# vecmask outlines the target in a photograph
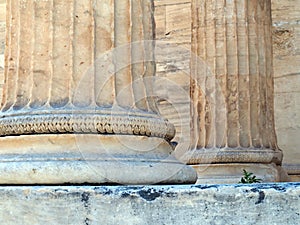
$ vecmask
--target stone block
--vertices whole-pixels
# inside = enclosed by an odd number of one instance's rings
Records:
[[[0,187],[0,224],[11,225],[41,225],[51,225],[55,224],[66,225],[93,225],[97,224],[114,225],[123,224],[140,225],[180,225],[184,224],[193,225],[221,224],[240,225],[247,225],[251,224],[260,225],[272,224],[289,225],[296,225],[300,220],[300,183],[289,183],[284,184],[223,185],[167,186],[68,186],[12,187]]]

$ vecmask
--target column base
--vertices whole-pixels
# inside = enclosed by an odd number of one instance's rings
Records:
[[[287,177],[283,169],[279,166],[273,163],[268,164],[254,163],[239,163],[225,164],[227,163],[221,164],[205,164],[191,165],[196,171],[198,175],[198,179],[196,183],[199,184],[238,184],[243,176],[243,172],[244,168],[247,172],[250,172],[258,178],[262,180],[263,183],[270,182],[275,182],[286,181]]]
[[[195,171],[189,166],[180,163],[171,155],[172,149],[168,142],[161,138],[129,135],[108,135],[86,134],[64,134],[56,135],[29,135],[0,137],[0,184],[77,184],[81,183],[100,184],[179,184],[195,183],[197,176]]]

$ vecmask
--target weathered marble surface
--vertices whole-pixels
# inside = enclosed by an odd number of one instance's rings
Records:
[[[287,1],[285,0],[272,0],[273,34],[274,53],[275,97],[275,117],[278,140],[278,145],[284,150],[284,156],[283,161],[285,167],[294,180],[300,181],[300,141],[299,137],[300,129],[300,65],[300,24],[299,20],[300,6],[300,0]]]
[[[4,80],[3,74],[4,76],[4,56],[5,38],[5,19],[6,15],[5,10],[5,0],[0,0],[0,93],[2,93],[2,89]],[[2,94],[0,94],[0,102],[2,98]]]
[[[284,152],[284,163],[291,164],[289,167],[299,163],[299,147],[300,142],[299,135],[299,123],[300,119],[299,108],[299,90],[300,84],[299,79],[300,35],[300,25],[298,21],[300,6],[300,0],[295,0],[291,1],[285,0],[272,0],[272,15],[274,30],[273,36],[274,46],[275,99],[275,117],[276,129],[278,136],[278,143]],[[191,17],[191,0],[155,0],[156,10],[155,9],[156,25],[157,29],[156,38],[163,41],[171,41],[180,47],[185,47],[189,48],[191,36],[191,26],[189,18]],[[184,79],[187,75],[181,72],[189,70],[189,56],[176,52],[179,48],[171,49],[169,64],[157,63],[157,72],[159,76],[165,77],[186,89],[190,84]],[[174,117],[174,110],[167,104],[160,106],[163,114],[175,125],[177,130],[176,141],[180,141],[180,136],[186,138],[186,134],[190,129],[188,125],[180,123],[179,119],[182,120],[189,117],[189,103],[179,100],[176,104],[177,109],[180,109],[181,117]],[[5,25],[5,0],[0,0],[0,58],[3,53],[4,47]],[[165,89],[160,91],[164,92],[167,97],[176,93],[175,89]],[[0,89],[2,92],[3,74],[3,70],[0,64]]]
[[[169,141],[175,136],[175,127],[158,114],[153,93],[153,78],[155,74],[154,43],[155,27],[153,0],[141,0],[124,1],[102,0],[97,1],[87,0],[48,0],[38,1],[6,0],[7,27],[7,31],[5,49],[5,78],[0,116],[0,184],[40,184],[91,183],[144,184],[165,183],[195,183],[197,178],[196,173],[192,168],[181,163],[171,154],[172,148]],[[162,179],[152,179],[161,175]],[[81,146],[77,141],[82,138]],[[160,137],[155,140],[150,137]]]
[[[272,162],[281,166],[282,158],[282,153],[277,144],[274,119],[274,97],[272,57],[271,0],[257,1],[251,0],[229,1],[216,0],[210,1],[192,0],[192,41],[191,50],[194,54],[191,60],[191,115],[192,119],[191,135],[192,145],[189,162],[191,165],[212,163],[221,164],[220,173],[216,174],[217,177],[227,170],[226,164],[230,166],[240,163],[245,163],[247,167],[251,165],[253,171],[260,164],[267,164],[273,169]],[[274,182],[283,181],[278,178],[279,171],[270,181]],[[213,183],[215,173],[210,175],[208,182]],[[205,177],[205,170],[198,174],[199,179]],[[262,178],[265,182],[269,181],[267,172]]]
[[[300,113],[299,113],[299,90],[300,84],[299,80],[300,40],[300,25],[299,20],[300,0],[295,0],[291,1],[285,0],[272,0],[272,10],[274,58],[274,72],[275,78],[274,82],[275,86],[275,121],[278,144],[284,154],[283,163],[288,164],[288,168],[293,167],[297,164],[299,169],[300,154],[299,147],[300,143],[299,134]],[[191,45],[191,26],[190,22],[191,14],[191,0],[168,0],[155,0],[156,8],[155,14],[157,22],[157,39],[171,41],[177,45],[182,47]],[[185,79],[185,75],[182,71],[188,71],[190,57],[180,51],[171,49],[170,60],[165,64],[159,63],[157,69],[160,76],[168,78],[183,88],[185,88],[190,85]],[[189,117],[188,111],[189,107],[187,102],[181,100],[172,89],[166,90],[159,90],[166,96],[171,96],[178,99],[176,107],[180,110],[182,117],[175,117],[171,107],[163,104],[160,107],[166,117],[170,119],[177,129],[176,140],[184,139],[188,139],[186,133],[190,130],[189,126],[182,125],[179,120]]]
[[[169,143],[158,138],[145,137],[130,135],[117,135],[67,134],[65,135],[34,135],[14,137],[4,137],[0,138],[0,180],[1,184],[29,185],[40,184],[81,184],[85,183],[94,184],[109,184],[113,183],[122,184],[140,184],[140,185],[161,183],[166,184],[187,184],[186,179],[195,181],[197,177],[195,171],[190,167],[180,163],[176,160],[172,153],[172,149]]]
[[[220,186],[216,185],[204,186],[199,185],[193,186],[92,186],[75,187],[63,186],[41,187],[0,187],[0,224],[11,225],[53,224],[91,225],[97,224],[116,225],[120,224],[179,225],[185,224],[192,225],[222,224],[239,225],[264,225],[268,224],[293,225],[298,224],[300,220],[300,183],[291,183],[287,184],[274,184],[242,185]]]

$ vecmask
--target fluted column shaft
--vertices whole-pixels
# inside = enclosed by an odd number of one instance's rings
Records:
[[[8,32],[7,43],[4,95],[2,105],[3,117],[7,118],[0,127],[0,133],[4,135],[28,133],[28,131],[11,128],[14,124],[12,116],[9,120],[8,115],[20,115],[36,114],[35,109],[54,118],[54,114],[80,114],[80,109],[95,111],[100,115],[107,114],[108,109],[115,108],[109,113],[115,113],[117,106],[134,111],[142,111],[154,120],[159,119],[156,115],[156,110],[151,92],[152,88],[150,80],[144,79],[155,75],[154,50],[154,32],[153,1],[135,0],[118,1],[108,0],[94,1],[90,0],[74,1],[64,1],[48,0],[46,1],[8,1],[7,26]],[[165,127],[164,132],[168,129],[167,134],[171,137],[174,130]],[[152,135],[156,135],[153,129]],[[148,135],[152,131],[148,130]]]
[[[94,72],[103,73],[102,77],[96,74],[89,79],[95,83],[94,78],[103,79],[97,85],[107,82],[103,89],[111,94],[105,98],[101,96],[95,96],[87,91],[88,99],[83,99],[86,106],[92,105],[107,106],[113,105],[116,96],[123,86],[130,85],[133,76],[142,76],[146,71],[130,72],[131,53],[128,45],[134,41],[140,42],[145,40],[145,33],[154,34],[151,20],[144,22],[142,9],[151,16],[151,6],[150,1],[124,1],[115,3],[111,0],[93,1],[89,0],[77,1],[57,1],[53,0],[41,1],[28,1],[8,1],[8,32],[14,33],[9,38],[7,44],[7,63],[6,78],[7,82],[3,109],[20,108],[62,108],[68,105],[76,106],[78,103],[74,92],[90,67],[96,62],[97,58],[116,47],[125,46],[122,50],[125,55],[117,55],[116,64],[126,68],[116,68],[115,81],[105,77],[104,69],[98,68]],[[133,90],[128,88],[128,96],[126,104],[120,99],[118,103],[125,106],[134,107]],[[130,9],[134,7],[138,9],[133,9],[136,17],[131,18]],[[146,57],[141,56],[135,60],[139,62]],[[140,52],[144,52],[144,46],[141,46]],[[138,34],[131,36],[132,32]]]
[[[192,0],[193,15],[192,48],[194,55],[192,62],[192,86],[191,91],[192,99],[192,113],[194,117],[192,123],[192,135],[196,150],[191,158],[190,163],[194,164],[201,163],[275,163],[280,164],[282,156],[277,144],[274,123],[273,94],[272,50],[271,27],[271,0],[236,0],[232,1],[222,0]],[[202,63],[204,62],[205,70]]]

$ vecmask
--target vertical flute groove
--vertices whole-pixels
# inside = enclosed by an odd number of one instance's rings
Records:
[[[144,47],[145,57],[144,62],[145,60],[145,69],[146,69],[144,74],[146,94],[148,102],[149,110],[150,110],[157,113],[158,111],[157,104],[156,106],[153,90],[153,81],[152,79],[156,72],[155,58],[154,53],[155,28],[154,11],[154,3],[153,1],[145,0],[140,0],[140,1],[142,5],[142,11],[143,15],[142,20],[144,32],[144,39],[143,39],[145,42]]]
[[[252,122],[251,117],[251,48],[250,41],[251,43],[250,26],[250,20],[249,13],[250,11],[249,4],[252,4],[248,2],[250,1],[245,1],[245,19],[247,23],[246,31],[247,35],[247,46],[246,44],[247,51],[247,55],[246,59],[248,62],[247,67],[248,65],[247,71],[248,69],[248,83],[247,87],[248,91],[248,123],[249,147],[253,147],[253,144],[251,130],[251,126]]]
[[[207,25],[205,41],[206,47],[206,54],[205,58],[208,65],[209,70],[207,74],[206,73],[205,96],[209,104],[210,105],[206,105],[207,109],[206,110],[206,114],[210,112],[210,116],[206,116],[205,120],[206,128],[206,147],[210,148],[215,146],[215,127],[216,117],[215,110],[216,104],[215,106],[216,89],[215,84],[216,80],[215,67],[215,54],[216,50],[215,41],[215,4],[214,0],[209,1],[210,4],[206,4],[206,21]]]
[[[260,140],[260,134],[258,116],[259,109],[258,84],[259,74],[258,69],[259,71],[258,62],[258,48],[257,31],[258,33],[257,24],[258,17],[257,12],[257,1],[248,1],[248,9],[249,43],[249,64],[250,78],[249,82],[250,88],[250,105],[251,135],[251,141],[253,147],[261,147]]]
[[[258,32],[258,44],[259,64],[258,62],[259,68],[259,98],[260,107],[259,116],[260,133],[261,145],[265,146],[266,142],[265,141],[265,130],[266,126],[265,115],[266,111],[265,94],[265,84],[264,86],[265,78],[265,63],[264,65],[265,59],[265,53],[264,48],[265,50],[264,41],[264,32],[263,28],[264,24],[263,10],[263,1],[258,0],[259,4],[257,4],[258,20],[257,26]]]
[[[225,134],[226,130],[226,124],[227,126],[226,120],[227,120],[226,116],[225,97],[227,92],[226,89],[226,72],[225,59],[224,55],[226,51],[225,42],[224,44],[225,36],[225,30],[223,25],[224,23],[224,14],[225,0],[215,1],[216,6],[215,17],[216,15],[215,33],[216,31],[215,42],[216,50],[215,69],[216,77],[215,82],[216,80],[215,89],[216,87],[215,94],[215,102],[216,108],[215,106],[216,116],[216,122],[215,130],[216,128],[216,133],[215,137],[216,147],[220,148],[222,147],[226,147],[227,138]]]
[[[114,5],[113,0],[104,0],[102,1],[95,1],[94,6],[95,28],[95,83],[96,91],[95,95],[96,101],[97,106],[102,106],[107,107],[113,105],[115,95],[114,78],[114,74],[111,68],[113,63],[111,59],[109,51],[113,48],[114,22]]]
[[[133,82],[133,89],[135,100],[135,104],[137,108],[144,110],[148,110],[148,108],[146,96],[146,92],[144,84],[143,77],[145,73],[145,69],[147,62],[144,62],[145,57],[145,53],[144,46],[148,42],[144,38],[145,28],[143,22],[143,14],[142,10],[143,6],[140,0],[131,0],[132,2],[131,14],[136,16],[132,17],[132,29],[131,33],[132,43],[131,53],[132,59],[131,66],[131,70]],[[148,82],[150,81],[145,81]]]
[[[68,101],[68,105],[71,106],[72,104],[72,94],[73,96],[72,84],[74,69],[74,56],[73,58],[74,52],[74,48],[75,24],[75,3],[73,0],[70,4],[71,10],[70,8],[71,24],[69,32],[70,38],[69,42],[71,55],[70,56],[70,68],[69,68],[71,75],[70,73],[69,81],[67,85],[68,91],[67,95],[69,100]]]
[[[202,118],[204,123],[203,124],[203,130],[205,130],[204,143],[203,147],[207,147],[209,143],[211,127],[211,116],[210,109],[211,98],[210,100],[207,94],[208,94],[208,78],[210,75],[211,71],[210,66],[207,62],[208,55],[207,38],[207,32],[205,31],[203,37],[203,43],[202,41],[204,51],[203,54],[203,58],[207,66],[203,79],[203,84],[204,82],[202,96],[204,100],[203,105],[203,114]],[[208,11],[208,7],[209,5],[207,1],[205,1],[204,6],[204,18],[205,30],[209,26],[208,23],[208,16],[209,12]]]
[[[267,72],[268,70],[267,77],[268,77],[267,86],[268,102],[270,102],[270,107],[267,108],[268,112],[267,116],[269,124],[268,126],[270,130],[270,147],[273,149],[279,149],[277,145],[277,139],[275,129],[274,108],[274,89],[273,68],[273,62],[272,58],[268,57],[267,57]],[[266,49],[267,53],[267,56],[271,55],[272,56],[273,56],[272,39],[272,23],[271,6],[271,2],[269,1],[265,4],[267,4],[267,17],[268,15],[267,25],[265,26],[267,37],[267,42],[266,40],[267,45]]]
[[[191,99],[194,99],[194,104],[190,104],[190,114],[195,116],[190,120],[191,128],[190,134],[191,136],[191,149],[194,150],[199,144],[199,139],[201,139],[200,128],[199,112],[197,112],[198,98],[199,100],[198,94],[199,90],[196,79],[197,78],[198,64],[199,64],[198,59],[198,40],[199,42],[198,34],[200,29],[199,20],[200,22],[199,15],[199,8],[198,1],[192,1],[191,7],[192,19],[192,26],[191,49],[192,55],[191,60],[191,66],[190,89],[190,93]]]
[[[19,10],[12,10],[19,7],[19,1],[15,1],[11,0],[12,1],[8,1],[9,9],[8,14],[8,25],[9,29],[12,34],[9,40],[9,44],[8,57],[6,58],[6,62],[7,66],[5,69],[5,81],[6,83],[4,91],[6,93],[4,98],[5,102],[3,108],[4,111],[10,109],[13,105],[15,101],[16,97],[16,90],[18,71],[18,48],[19,46],[14,43],[19,43],[19,28],[18,24],[19,22],[18,18],[19,16]]]
[[[91,0],[90,3],[90,21],[91,37],[90,41],[91,49],[93,49],[93,51],[91,51],[91,65],[93,65],[88,68],[91,70],[92,70],[90,78],[91,86],[90,84],[91,90],[92,90],[90,94],[91,100],[91,105],[89,106],[96,107],[96,97],[97,93],[96,86],[96,76],[95,72],[96,58],[96,23],[94,5],[95,7],[94,0]]]
[[[7,0],[6,3],[6,25],[5,30],[6,28],[6,34],[5,39],[6,45],[4,58],[5,62],[4,75],[4,84],[7,84],[8,80],[8,73],[9,69],[8,68],[8,64],[11,52],[11,37],[10,35],[12,26],[11,25],[11,4],[12,4],[11,0]],[[7,103],[8,90],[7,85],[4,85],[3,88],[1,106],[2,110],[7,110],[5,107]],[[4,105],[4,109],[3,107]]]
[[[53,1],[46,1],[44,2],[34,2],[35,19],[34,34],[34,40],[35,40],[33,56],[33,83],[31,93],[31,100],[30,107],[34,108],[43,107],[48,103],[49,99],[49,94],[52,69],[51,59],[52,55],[52,40],[53,32],[51,29],[52,17],[52,13],[49,9],[52,5]]]
[[[54,70],[55,65],[52,63],[51,63],[54,58],[55,48],[55,8],[56,0],[52,0],[51,3],[53,3],[49,6],[48,10],[49,10],[49,34],[49,45],[50,43],[49,50],[49,59],[50,63],[49,64],[49,78],[48,76],[49,81],[48,94],[46,103],[46,107],[48,107],[50,105],[49,109],[51,106],[51,97],[53,88],[54,78],[55,77]],[[49,9],[50,7],[50,11]]]
[[[115,82],[116,96],[116,100],[119,106],[127,108],[129,107],[133,107],[134,105],[133,95],[131,86],[132,82],[130,70],[131,66],[130,64],[131,58],[131,54],[130,50],[131,48],[130,44],[131,40],[130,38],[131,28],[131,17],[130,13],[131,7],[131,0],[125,0],[121,1],[117,0],[114,0],[114,18],[115,36],[114,34],[115,48],[114,60],[115,68]]]
[[[73,48],[73,60],[72,93],[72,104],[78,107],[85,107],[89,106],[93,103],[94,97],[94,71],[91,67],[94,61],[93,58],[93,30],[92,7],[92,2],[89,0],[83,0],[79,1],[75,1],[74,14],[75,18],[74,29],[73,46],[77,46]]]
[[[264,140],[263,138],[264,145],[262,145],[266,148],[270,148],[269,137],[268,138],[269,135],[267,131],[266,133],[266,128],[268,128],[268,117],[267,119],[268,113],[268,107],[267,102],[268,104],[267,93],[267,89],[268,79],[267,72],[268,74],[267,67],[267,56],[268,58],[267,52],[267,48],[266,50],[267,45],[266,40],[266,36],[269,34],[266,34],[266,30],[265,30],[267,19],[265,15],[266,15],[266,9],[267,11],[266,5],[267,1],[263,1],[264,6],[263,7],[263,13],[262,28],[263,40],[264,60],[264,82],[263,80],[264,85],[261,87],[264,87],[263,91],[264,95],[264,101],[265,105],[264,107],[266,110],[264,114],[264,121],[265,125],[263,130],[264,136]]]
[[[247,0],[243,0],[241,1],[237,1],[237,7],[241,9],[238,18],[238,59],[239,89],[239,122],[240,126],[239,137],[240,147],[250,147],[250,143],[249,138],[250,140],[249,127],[250,122],[249,119],[249,72],[248,47],[248,43],[247,22],[248,24],[247,17]]]
[[[32,32],[32,24],[33,22],[31,17],[32,9],[32,2],[22,2],[20,6],[19,25],[20,23],[19,37],[19,41],[18,46],[19,46],[18,61],[18,69],[18,73],[17,83],[18,83],[16,91],[16,98],[13,109],[20,109],[24,107],[29,103],[30,95],[29,85],[31,74],[31,65],[32,43],[32,38],[31,40]],[[22,26],[21,24],[22,20]]]
[[[237,54],[237,38],[236,23],[237,25],[236,16],[237,15],[235,1],[227,1],[226,9],[228,10],[226,16],[227,20],[226,21],[227,36],[226,39],[227,49],[226,53],[227,63],[228,83],[227,85],[228,93],[227,97],[228,111],[228,147],[235,147],[239,146],[238,137],[239,128],[238,117],[238,87]]]
[[[51,92],[50,105],[54,108],[59,108],[64,106],[69,103],[70,98],[69,97],[70,89],[69,85],[72,74],[72,46],[71,35],[73,27],[72,23],[73,19],[72,16],[73,1],[69,0],[64,2],[58,1],[54,1],[53,10],[53,49],[53,71],[51,88]]]
[[[195,97],[197,98],[196,103],[196,112],[199,116],[198,120],[195,121],[199,123],[199,133],[198,148],[205,147],[207,142],[206,141],[207,133],[206,126],[204,122],[202,122],[206,120],[206,112],[207,114],[206,105],[207,101],[206,100],[206,78],[209,72],[207,65],[201,75],[200,64],[199,66],[197,62],[196,68],[197,72],[196,70],[195,78],[197,82],[196,85],[198,86],[196,89],[197,93]],[[205,43],[206,41],[204,29],[206,28],[206,1],[196,1],[198,4],[198,12],[199,20],[197,21],[199,28],[197,33],[197,37],[200,41],[194,40],[197,41],[196,47],[197,45],[197,50],[196,52],[198,57],[195,61],[203,60],[206,66],[206,47]]]

